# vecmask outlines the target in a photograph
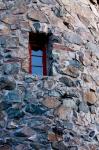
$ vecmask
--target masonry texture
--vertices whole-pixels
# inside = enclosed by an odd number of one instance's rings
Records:
[[[99,5],[97,0],[23,0],[0,0],[0,150],[99,150]],[[52,76],[39,77],[29,74],[29,32],[40,33],[42,32],[49,35],[48,51],[51,52],[51,57]]]

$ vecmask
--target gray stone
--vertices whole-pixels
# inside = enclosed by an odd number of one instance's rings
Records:
[[[8,103],[18,103],[22,102],[22,98],[23,98],[19,93],[17,90],[12,90],[14,91],[9,91],[8,93],[4,95],[4,101],[6,101]]]
[[[71,87],[75,87],[77,85],[69,78],[65,77],[62,77],[58,80],[61,82],[65,84],[66,86]]]
[[[63,106],[67,108],[69,108],[76,109],[77,107],[75,102],[71,99],[64,99],[63,102]]]
[[[4,37],[0,37],[0,45],[6,45],[6,41]]]
[[[51,3],[51,5],[55,5],[56,3],[56,1],[54,0],[40,0],[41,3],[42,1],[42,3],[50,5]]]
[[[19,63],[5,63],[4,66],[3,70],[4,68],[4,74],[9,75],[13,74],[17,74],[19,71],[20,67]]]
[[[78,33],[71,32],[67,32],[63,34],[64,39],[70,43],[80,45],[84,42],[83,41],[80,36],[81,35],[76,34]]]
[[[62,142],[53,142],[52,144],[52,148],[58,150],[66,150],[67,148],[67,146]]]
[[[86,43],[86,49],[87,49],[93,52],[99,52],[99,47],[95,44],[91,42],[87,42],[89,43]]]
[[[76,146],[70,146],[66,149],[71,150],[78,150],[78,147]]]
[[[40,24],[41,23],[37,22],[33,24],[34,27],[37,32],[41,31],[40,30]]]
[[[79,111],[83,111],[84,113],[88,113],[89,109],[89,108],[85,102],[80,102],[79,107]]]
[[[71,130],[73,129],[73,124],[67,121],[64,121],[64,128]]]
[[[16,85],[16,83],[14,79],[7,76],[2,76],[4,77],[0,77],[0,90],[4,89],[7,90],[11,90],[15,89]]]

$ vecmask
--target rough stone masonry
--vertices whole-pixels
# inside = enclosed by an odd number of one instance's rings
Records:
[[[22,0],[0,0],[0,150],[99,150],[99,5],[99,1],[95,0]],[[39,33],[42,32],[47,34],[51,33],[49,51],[51,48],[53,61],[52,66],[53,75],[49,76],[39,77],[29,74],[29,52],[28,48],[29,36],[29,32]]]

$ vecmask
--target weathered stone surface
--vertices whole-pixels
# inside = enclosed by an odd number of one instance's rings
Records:
[[[61,106],[55,111],[55,115],[58,115],[59,118],[63,120],[68,120],[69,117],[71,112],[71,109],[66,107],[62,105],[63,106]]]
[[[79,107],[79,111],[83,111],[84,113],[88,113],[89,109],[86,103],[82,102],[80,102]]]
[[[45,22],[46,24],[48,22],[46,16],[44,15],[45,14],[40,11],[32,10],[28,13],[28,18],[34,21],[39,21],[43,23]]]
[[[65,150],[67,149],[67,146],[62,142],[55,142],[52,144],[52,148],[56,149]]]
[[[19,95],[19,91],[15,90],[11,91],[10,91],[4,95],[4,101],[6,101],[8,103],[15,103],[13,102],[18,103],[22,102],[22,98],[20,94]]]
[[[8,145],[3,145],[5,146],[0,146],[0,150],[11,150],[11,147]]]
[[[25,126],[19,130],[15,132],[15,136],[21,136],[21,135],[25,137],[25,136],[29,138],[30,137],[34,135],[35,133],[30,127],[26,126]]]
[[[45,4],[47,4],[50,5],[48,4],[55,5],[56,3],[56,1],[54,0],[41,0],[39,1]]]
[[[4,76],[0,78],[0,89],[3,90],[1,89],[11,90],[15,89],[16,85],[16,83],[14,79],[7,76]]]
[[[67,68],[62,69],[63,74],[65,74],[71,77],[76,78],[79,76],[79,69],[70,65],[66,67]]]
[[[72,99],[64,99],[63,102],[63,106],[67,108],[74,108],[75,109],[76,108],[76,104],[75,103]]]
[[[16,108],[8,108],[6,111],[8,115],[9,118],[12,119],[18,119],[23,117],[24,115],[24,111],[23,113],[20,109]]]
[[[80,35],[77,34],[72,32],[67,32],[65,33],[64,34],[64,39],[68,42],[74,44],[78,44],[79,45],[83,43],[83,41],[80,36]]]
[[[49,108],[54,108],[58,107],[61,103],[58,99],[59,98],[53,97],[46,97],[42,102],[43,105]]]
[[[5,2],[4,4],[1,0],[0,3],[0,10],[6,10],[6,7]]]
[[[64,83],[66,86],[71,87],[75,87],[76,85],[70,78],[64,77],[62,77],[58,80],[60,80],[60,82]]]
[[[97,100],[97,98],[94,92],[88,91],[84,93],[84,99],[87,103],[92,104],[94,104]]]
[[[13,74],[17,74],[18,73],[20,68],[20,64],[18,63],[13,63],[15,62],[11,63],[5,63],[4,65],[4,69],[3,67],[4,71],[4,74],[9,75]]]

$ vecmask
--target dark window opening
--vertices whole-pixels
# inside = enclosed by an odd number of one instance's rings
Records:
[[[29,47],[30,59],[30,63],[29,72],[34,75],[38,75],[42,76],[45,75],[43,76],[49,75],[48,70],[48,53],[47,55],[48,51],[47,53],[48,49],[48,35],[43,33],[30,33],[29,36]]]

